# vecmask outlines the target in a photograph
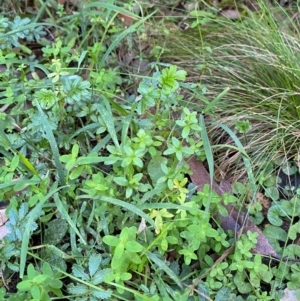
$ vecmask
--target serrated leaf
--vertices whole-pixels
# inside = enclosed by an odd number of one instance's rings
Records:
[[[107,299],[111,297],[112,295],[112,291],[108,290],[109,291],[100,291],[92,290],[92,295],[97,298],[99,298],[96,300],[103,299]]]
[[[86,285],[82,284],[77,284],[75,287],[74,284],[72,284],[68,286],[68,289],[67,287],[69,293],[75,295],[87,295],[89,293],[89,289]]]
[[[113,270],[111,269],[103,269],[98,271],[94,274],[94,275],[92,279],[92,283],[95,285],[97,285],[103,282],[106,276],[112,274],[113,272]]]
[[[76,264],[75,263],[72,267],[72,271],[74,276],[82,279],[83,280],[87,280],[85,281],[89,280],[90,277],[84,272],[84,268],[83,267]]]
[[[98,270],[102,260],[102,258],[100,254],[97,254],[93,253],[89,258],[89,273],[92,278],[93,276],[97,271]]]
[[[19,210],[19,214],[18,219],[20,220],[24,219],[24,218],[28,212],[28,207],[27,203],[22,203],[20,208]]]
[[[203,296],[205,296],[209,298],[210,296],[210,294],[208,288],[204,282],[200,282],[197,287],[197,291],[198,289],[202,294],[203,295],[199,295],[199,301],[205,301],[208,299]]]

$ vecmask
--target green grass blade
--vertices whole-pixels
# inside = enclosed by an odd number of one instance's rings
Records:
[[[96,152],[98,153],[101,149],[105,147],[105,146],[111,139],[111,138],[110,134],[108,134],[90,151],[90,154]],[[117,133],[122,129],[122,125],[119,125],[116,130],[116,134]]]
[[[201,128],[201,135],[203,143],[205,153],[208,164],[209,173],[210,177],[210,187],[212,188],[214,173],[214,160],[211,145],[208,136],[207,132],[204,118],[202,114],[200,114],[199,123],[199,124]],[[208,212],[210,210],[210,206],[211,196],[212,191],[210,188],[209,199],[207,205],[205,209]]]
[[[105,108],[103,105],[99,104],[100,108],[100,111],[99,109],[102,118],[106,126],[106,128],[112,139],[116,147],[120,149],[120,147],[118,139],[116,133],[114,122],[114,120],[109,102],[105,99],[104,98],[106,106]]]
[[[8,187],[17,185],[17,184],[25,186],[31,185],[35,185],[40,183],[41,182],[40,179],[36,179],[35,177],[31,179],[10,181],[11,182],[0,184],[0,189],[3,189]]]
[[[126,209],[145,219],[149,224],[155,228],[155,225],[153,220],[146,214],[140,209],[133,205],[121,200],[109,197],[103,196],[98,196],[100,197],[96,197],[93,199],[100,201],[104,201]],[[91,199],[91,196],[89,195],[83,195],[78,197],[80,199]]]
[[[63,167],[59,159],[60,156],[58,147],[50,125],[48,121],[48,117],[46,115],[43,111],[39,103],[37,102],[36,104],[41,116],[42,125],[43,125],[46,136],[47,139],[51,148],[55,165],[56,168],[58,173],[59,179],[61,185],[65,185],[65,175]]]
[[[153,209],[163,209],[176,210],[180,210],[193,211],[198,210],[194,207],[191,207],[177,204],[165,203],[146,203],[139,206],[139,209],[143,210],[148,209],[146,210]]]
[[[18,152],[17,153],[21,161],[24,165],[26,168],[27,169],[34,175],[38,177],[40,177],[40,176],[34,167],[31,163],[22,153]]]
[[[244,162],[245,167],[247,172],[248,178],[252,192],[254,198],[256,196],[256,192],[257,188],[255,182],[256,182],[253,174],[251,162],[249,158],[249,156],[246,156],[244,155],[246,152],[243,146],[236,135],[235,134],[230,128],[223,124],[216,122],[211,123],[220,127],[224,130],[224,131],[228,133],[233,140],[237,147],[242,150],[241,154]]]
[[[30,227],[26,227],[23,236],[20,254],[20,278],[22,279],[24,275],[25,268],[27,255],[29,241],[31,233],[30,232]],[[36,217],[42,209],[45,202],[54,194],[60,190],[64,188],[65,187],[60,187],[52,190],[40,201],[38,202],[34,208],[30,211],[29,216],[27,223],[29,225],[30,225],[35,221]]]
[[[150,252],[147,252],[146,254],[148,258],[154,262],[158,267],[160,269],[164,271],[181,289],[183,288],[180,280],[177,276],[165,263],[165,262],[160,259],[154,254]]]
[[[122,129],[121,142],[124,146],[125,145],[127,137],[128,137],[128,131],[130,124],[130,122],[133,116],[131,115],[127,115],[123,120],[123,125]]]
[[[4,130],[0,128],[0,140],[1,148],[4,148],[6,150],[11,149],[11,144],[4,131],[2,131]]]
[[[54,194],[54,200],[58,210],[60,213],[62,217],[62,218],[66,220],[70,226],[78,236],[81,240],[84,245],[87,245],[87,243],[83,236],[80,233],[75,224],[69,215],[63,204],[58,195],[59,194]]]
[[[209,113],[223,97],[229,90],[229,88],[227,87],[210,102],[207,105],[204,109],[203,112],[203,114]]]

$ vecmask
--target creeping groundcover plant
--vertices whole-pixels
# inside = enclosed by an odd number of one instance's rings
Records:
[[[1,278],[0,299],[8,301],[28,301],[72,300],[79,301],[114,300],[161,301],[194,300],[280,300],[286,288],[291,291],[300,289],[298,232],[299,194],[298,190],[288,191],[292,199],[284,200],[274,184],[266,185],[276,164],[265,166],[262,173],[254,177],[252,167],[257,163],[248,151],[247,144],[252,138],[246,135],[254,126],[250,117],[235,124],[235,132],[220,118],[218,125],[234,140],[235,146],[228,141],[213,145],[214,137],[211,133],[211,123],[220,111],[220,102],[229,100],[235,91],[229,81],[217,87],[188,82],[186,69],[172,64],[152,64],[148,75],[123,74],[118,64],[118,56],[122,43],[135,41],[135,34],[146,35],[142,24],[152,22],[151,15],[141,18],[130,10],[131,6],[116,6],[113,1],[101,2],[86,1],[69,14],[62,5],[45,2],[38,9],[37,16],[30,21],[26,18],[0,16],[0,60],[3,71],[0,75],[0,150],[2,161],[0,168],[0,201],[6,203],[7,233],[1,240],[0,253],[0,266]],[[207,183],[200,192],[192,181],[189,159],[194,158],[205,163],[210,171],[214,170],[214,155],[224,149],[234,150],[248,163],[246,167],[252,187],[250,194],[247,179],[233,184],[231,192],[219,196]],[[253,251],[261,237],[260,232],[226,230],[216,215],[226,217],[228,205],[247,212],[253,224],[261,226],[265,235],[279,257],[271,258]],[[264,185],[272,204],[267,211],[260,202],[241,203],[246,194],[251,201],[257,189]],[[32,54],[28,45],[33,41],[41,44],[41,58]],[[126,27],[120,25],[120,14],[132,18],[132,24]],[[198,98],[200,110],[185,100],[191,94]],[[282,171],[290,171],[296,168],[296,163],[289,163]]]

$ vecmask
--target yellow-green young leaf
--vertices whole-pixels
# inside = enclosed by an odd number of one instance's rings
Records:
[[[17,166],[18,168],[19,162],[19,156],[14,156],[11,161],[11,165],[10,163],[11,167],[11,170],[14,170],[12,171],[16,170]]]
[[[111,235],[108,235],[103,237],[103,242],[108,245],[111,246],[116,247],[119,243],[120,242],[119,238],[116,237]]]
[[[141,252],[143,248],[142,245],[135,241],[128,241],[125,245],[126,250],[130,252]]]
[[[30,292],[33,298],[33,300],[41,300],[41,291],[38,285],[33,285],[32,287],[31,285]]]
[[[161,215],[159,211],[158,211],[156,216],[155,219],[155,231],[158,235],[159,234],[163,226],[162,216]]]
[[[33,279],[33,283],[34,282],[38,284],[40,284],[46,281],[48,277],[47,275],[38,275]]]
[[[162,239],[161,242],[160,246],[162,250],[163,251],[167,251],[168,247],[168,243],[167,239]]]
[[[80,165],[73,169],[69,176],[70,179],[72,180],[78,178],[82,173],[85,167],[84,165]]]
[[[136,253],[133,253],[126,251],[126,255],[129,260],[135,264],[140,265],[142,261],[140,256]]]
[[[121,244],[118,244],[115,250],[115,252],[114,257],[116,258],[120,258],[122,257],[124,253],[125,245],[123,243],[119,243]]]
[[[72,148],[72,158],[75,159],[77,158],[79,152],[79,148],[78,144],[74,144]]]
[[[29,290],[32,284],[31,280],[26,280],[24,281],[23,281],[17,284],[17,288],[21,291],[24,291]]]
[[[129,273],[123,272],[125,273],[122,273],[120,277],[122,279],[120,280],[126,281],[131,279],[132,275]]]
[[[37,171],[36,170],[27,158],[25,156],[24,157],[22,153],[18,152],[18,155],[23,164],[25,165],[28,170],[32,172],[32,174],[33,174],[39,177],[40,179],[40,177]]]

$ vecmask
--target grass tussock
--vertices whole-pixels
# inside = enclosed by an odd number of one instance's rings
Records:
[[[299,32],[300,28],[297,21],[298,13],[286,11],[279,7],[272,9],[265,7],[263,2],[260,2],[260,10],[255,12],[249,12],[247,17],[241,21],[234,22],[218,18],[212,20],[212,25],[205,26],[198,32],[199,38],[189,38],[189,44],[196,43],[197,47],[192,48],[190,44],[189,49],[197,49],[190,59],[194,66],[202,68],[198,73],[200,80],[208,89],[210,96],[216,96],[226,87],[230,87],[229,91],[217,105],[217,121],[235,129],[237,120],[249,121],[252,127],[245,133],[240,134],[236,132],[257,169],[264,163],[273,160],[284,162],[291,160],[297,161],[299,146],[297,142],[300,134],[300,43]],[[235,180],[244,175],[241,171],[242,157],[232,149],[223,151],[218,150],[216,162],[222,172],[229,173]],[[210,132],[214,144],[232,144],[231,138],[225,133],[220,135],[220,129],[212,125]],[[190,73],[194,75],[198,71],[194,68]],[[182,61],[186,61],[185,55]]]

